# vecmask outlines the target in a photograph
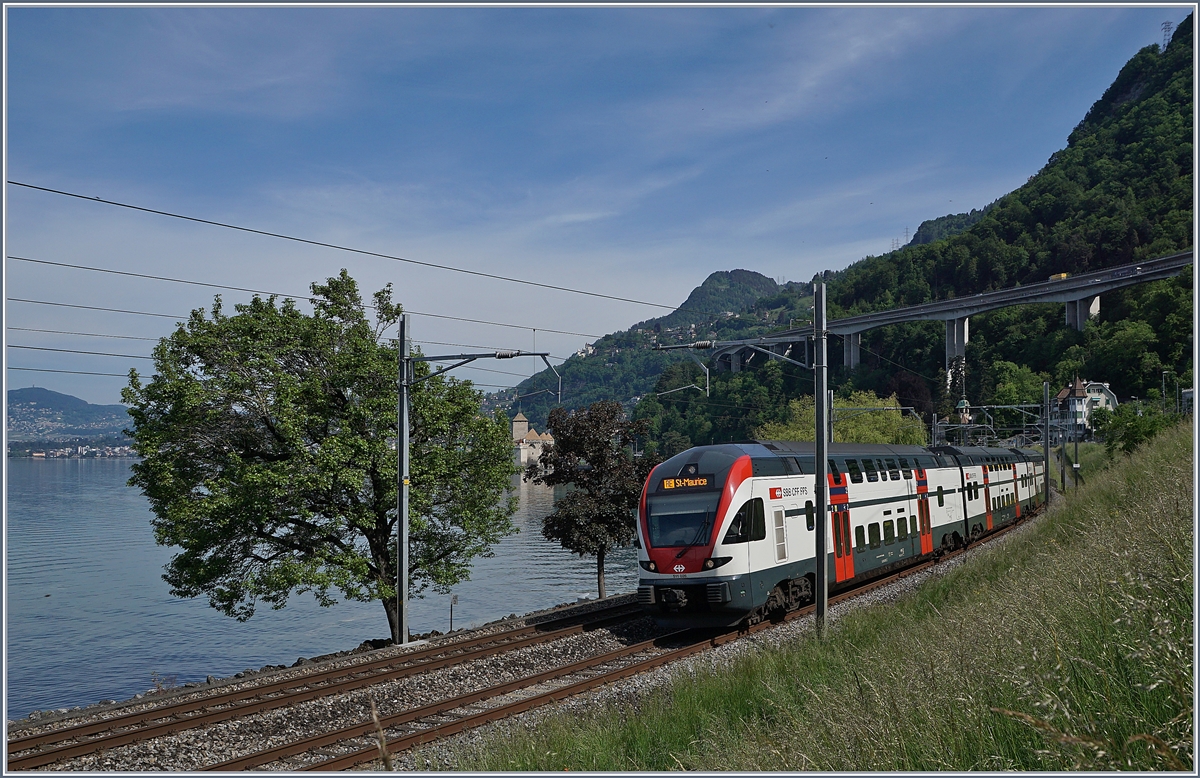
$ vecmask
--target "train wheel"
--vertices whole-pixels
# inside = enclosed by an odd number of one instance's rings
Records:
[[[788,610],[795,610],[812,601],[813,599],[813,585],[812,578],[806,576],[800,579],[793,580],[789,582],[789,587]]]
[[[787,599],[785,595],[781,584],[773,589],[763,607],[766,617],[774,621],[781,621],[788,609],[787,604]]]

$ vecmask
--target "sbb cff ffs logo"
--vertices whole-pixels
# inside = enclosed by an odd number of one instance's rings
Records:
[[[678,564],[674,566],[674,570],[676,573],[680,573],[684,572],[685,568],[686,567],[682,564]]]
[[[769,496],[771,500],[776,500],[795,497],[801,494],[807,493],[807,487],[771,487],[769,490]]]

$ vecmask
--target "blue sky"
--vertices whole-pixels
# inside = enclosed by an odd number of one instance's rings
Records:
[[[1037,173],[1136,50],[1162,40],[1161,23],[1183,21],[1188,7],[846,7],[816,8],[7,8],[7,179],[427,261],[674,305],[713,271],[747,267],[778,279],[800,280],[888,249],[923,220],[984,206]],[[391,281],[407,308],[542,329],[505,328],[413,316],[413,338],[444,343],[545,350],[564,358],[594,337],[547,334],[547,328],[600,336],[666,310],[494,281],[239,233],[7,186],[5,235],[7,254],[296,294],[345,266],[369,292]],[[209,289],[7,261],[6,296],[181,315],[212,302]],[[5,304],[7,344],[147,355],[152,342],[31,332],[31,328],[155,338],[170,333],[172,320],[11,302]],[[8,389],[36,384],[102,403],[118,402],[122,378],[7,370]],[[120,374],[147,361],[8,348],[7,365]],[[522,376],[464,369],[457,374],[485,384],[512,385]],[[541,364],[527,359],[488,367],[529,375]],[[426,353],[464,350],[428,342]]]

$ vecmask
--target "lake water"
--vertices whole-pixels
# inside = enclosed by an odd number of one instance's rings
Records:
[[[291,664],[298,659],[353,648],[366,639],[387,637],[389,629],[381,605],[345,601],[323,609],[308,595],[293,596],[283,611],[260,607],[249,621],[241,624],[208,607],[207,599],[183,600],[171,597],[161,574],[173,551],[154,543],[147,500],[127,484],[132,459],[9,459],[6,552],[6,696],[8,719],[25,717],[30,711],[85,705],[108,699],[125,699],[150,688],[154,675],[184,683],[270,664]],[[460,628],[596,595],[595,559],[577,557],[540,537],[540,519],[553,509],[552,490],[522,483],[514,487],[521,503],[514,520],[520,531],[497,544],[494,557],[475,560],[470,581],[455,587],[454,625]],[[450,595],[429,594],[410,603],[411,631],[448,630]],[[634,591],[637,579],[635,551],[621,548],[605,561],[608,594]]]

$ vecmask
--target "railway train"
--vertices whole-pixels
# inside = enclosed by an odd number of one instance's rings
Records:
[[[756,441],[693,447],[657,465],[647,478],[639,504],[636,542],[639,564],[638,602],[660,623],[675,626],[729,626],[771,618],[811,602],[815,591],[815,446],[812,442]],[[831,593],[963,546],[1038,509],[1043,501],[1045,472],[1041,453],[1033,450],[973,447],[829,444],[827,554],[825,572]]]

